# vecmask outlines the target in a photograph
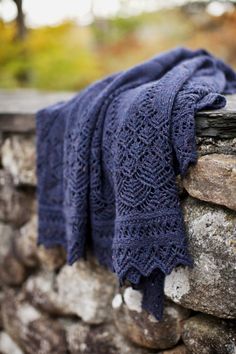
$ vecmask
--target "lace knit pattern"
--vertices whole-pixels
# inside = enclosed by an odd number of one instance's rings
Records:
[[[59,244],[66,248],[68,265],[85,256],[86,245],[91,244],[94,253],[101,263],[116,273],[121,284],[127,280],[136,288],[143,292],[143,307],[161,320],[163,309],[163,292],[165,275],[170,273],[176,265],[193,265],[188,249],[184,222],[175,180],[178,174],[184,176],[189,166],[197,162],[194,116],[197,111],[206,108],[219,108],[225,106],[225,99],[220,93],[232,93],[236,91],[236,74],[231,68],[204,50],[191,51],[183,48],[177,48],[152,59],[126,71],[118,73],[95,83],[81,92],[68,102],[62,102],[39,111],[36,116],[37,149],[38,205],[39,222],[38,243],[49,247]]]

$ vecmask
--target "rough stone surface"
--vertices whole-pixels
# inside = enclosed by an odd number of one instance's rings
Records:
[[[6,223],[10,223],[17,227],[21,226],[29,220],[30,216],[33,206],[33,196],[28,193],[24,193],[15,189],[13,185],[13,181],[11,175],[7,172],[3,170],[0,170],[0,220]]]
[[[35,139],[34,135],[27,136],[19,135],[12,135],[11,137],[7,138],[3,144],[2,149],[2,164],[5,169],[10,172],[13,177],[15,184],[23,184],[36,186],[35,161]]]
[[[113,300],[112,305],[113,305],[115,322],[117,327],[122,334],[133,342],[144,347],[158,349],[163,349],[170,348],[177,344],[181,336],[181,333],[183,320],[189,316],[189,311],[173,303],[169,302],[165,304],[163,320],[158,322],[154,317],[141,308],[142,296],[140,292],[129,287],[124,290],[121,303],[119,296],[122,294],[117,294]]]
[[[30,267],[34,267],[38,265],[43,269],[51,271],[56,270],[62,266],[65,262],[65,252],[63,248],[59,246],[51,248],[45,248],[43,245],[39,246],[37,244],[37,216],[33,215],[29,222],[24,225],[20,230],[19,234],[14,239],[14,246],[18,257],[26,266]]]
[[[117,331],[112,323],[95,326],[92,327],[82,323],[77,323],[69,321],[63,321],[66,331],[67,339],[69,350],[71,354],[146,354],[151,353],[143,348],[139,348],[133,345],[129,342],[121,335]]]
[[[14,232],[12,227],[11,226],[0,222],[0,263],[2,263],[5,256],[8,252],[11,246],[13,237],[14,237]]]
[[[39,307],[43,310],[52,314],[67,315],[76,315],[80,317],[86,322],[95,324],[103,322],[107,320],[111,317],[111,301],[114,293],[115,279],[110,273],[101,267],[84,261],[80,261],[72,266],[65,265],[56,276],[55,272],[44,271],[28,278],[25,285],[25,290],[27,297],[34,305]]]
[[[26,272],[25,268],[19,261],[16,257],[13,250],[13,242],[14,232],[12,228],[8,225],[0,223],[0,285],[6,284],[11,285],[17,285],[21,284],[24,280],[26,276]]]
[[[217,139],[206,137],[197,137],[196,139],[197,143],[198,151],[199,156],[216,153],[219,154],[224,154],[229,155],[236,154],[236,138],[228,139]]]
[[[175,302],[188,308],[224,318],[236,318],[236,270],[235,266],[236,262],[236,213],[225,208],[213,206],[207,203],[198,201],[189,197],[183,203],[183,207],[188,236],[189,242],[189,246],[194,262],[194,266],[191,270],[189,267],[179,267],[172,271],[172,273],[166,277],[165,286],[165,292],[167,296]]]
[[[36,231],[37,225],[37,220],[36,216],[33,216],[30,221],[23,226],[15,237],[14,240],[14,244],[15,250],[19,259],[20,259],[22,263],[29,267],[35,267],[38,263],[38,259],[37,254],[38,250],[37,245],[37,229]]]
[[[39,272],[38,274],[30,276],[27,280],[25,284],[24,290],[27,298],[33,305],[50,314],[57,315],[66,315],[70,314],[65,304],[57,292],[56,275],[54,272],[45,271],[43,272]]]
[[[182,345],[179,345],[174,348],[157,353],[159,354],[191,354],[190,352],[184,344],[180,344]]]
[[[201,200],[208,201],[226,206],[236,211],[236,155],[211,154],[213,155],[206,155],[199,158],[197,164],[189,168],[189,171],[183,181],[184,188],[186,189],[191,196]]]
[[[184,325],[183,332],[183,340],[185,344],[192,354],[235,354],[236,348],[236,325],[207,315],[199,314],[187,320]]]
[[[22,284],[26,277],[26,270],[22,264],[10,253],[8,254],[7,254],[5,258],[2,267],[0,264],[0,283],[2,282],[8,285],[18,285]]]
[[[57,270],[65,264],[66,260],[66,253],[62,246],[56,246],[52,248],[46,248],[42,245],[37,247],[37,257],[41,268],[45,270],[50,271]]]
[[[3,291],[0,290],[0,328],[1,330],[3,325],[2,320],[2,302],[4,295]]]
[[[63,328],[58,322],[45,317],[29,303],[24,300],[21,296],[17,295],[12,291],[8,291],[3,302],[3,322],[5,330],[11,337],[23,350],[27,354],[65,354],[67,350],[65,334]]]
[[[5,354],[24,354],[20,347],[18,346],[6,332],[0,332],[0,353]]]
[[[64,304],[64,308],[68,313],[75,314],[82,318],[85,322],[92,323],[100,323],[108,319],[111,315],[111,303],[114,292],[114,288],[116,283],[114,275],[103,268],[96,265],[91,262],[79,261],[72,266],[66,265],[59,272],[57,279],[57,285],[59,297]]]

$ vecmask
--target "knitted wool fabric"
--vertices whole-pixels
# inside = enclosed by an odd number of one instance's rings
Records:
[[[176,48],[130,69],[113,75],[93,84],[67,102],[55,104],[40,111],[36,114],[38,198],[38,244],[43,244],[47,247],[61,245],[66,248],[68,264],[72,264],[80,258],[84,256],[88,243],[100,262],[116,273],[121,283],[128,281],[143,293],[143,307],[160,320],[163,312],[163,292],[165,275],[170,273],[176,265],[192,265],[192,260],[188,252],[184,222],[175,180],[178,174],[184,176],[189,166],[197,161],[194,114],[201,109],[213,109],[223,107],[226,102],[221,93],[232,93],[236,91],[236,74],[231,68],[204,50],[191,51],[183,48]]]

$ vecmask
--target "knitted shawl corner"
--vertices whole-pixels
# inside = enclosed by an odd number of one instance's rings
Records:
[[[231,68],[204,50],[191,51],[183,48],[177,48],[123,72],[117,73],[91,85],[67,102],[62,102],[41,110],[36,115],[38,199],[38,244],[43,244],[47,247],[61,245],[66,249],[68,264],[72,264],[80,258],[85,256],[88,245],[101,263],[116,273],[121,284],[125,281],[129,281],[133,287],[143,292],[143,307],[159,319],[162,319],[165,275],[170,273],[175,266],[193,264],[188,248],[185,227],[176,184],[176,175],[184,176],[190,164],[197,163],[194,114],[201,109],[213,109],[223,107],[226,102],[221,93],[232,93],[236,91],[236,74]]]

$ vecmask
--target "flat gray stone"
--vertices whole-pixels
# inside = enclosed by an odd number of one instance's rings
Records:
[[[54,103],[67,100],[73,97],[74,93],[72,92],[51,92],[41,91],[29,89],[19,89],[17,90],[0,90],[0,131],[17,132],[31,132],[35,130],[35,114],[38,110],[43,108]]]
[[[35,128],[34,114],[40,109],[57,102],[66,101],[74,96],[75,92],[45,92],[33,90],[25,90],[0,90],[0,131],[15,132],[32,132]],[[228,138],[234,138],[236,135],[236,122],[235,118],[236,112],[236,95],[229,95],[227,98],[227,104],[225,108],[212,111],[211,110],[198,112],[196,116],[196,132],[198,136],[202,136]]]

